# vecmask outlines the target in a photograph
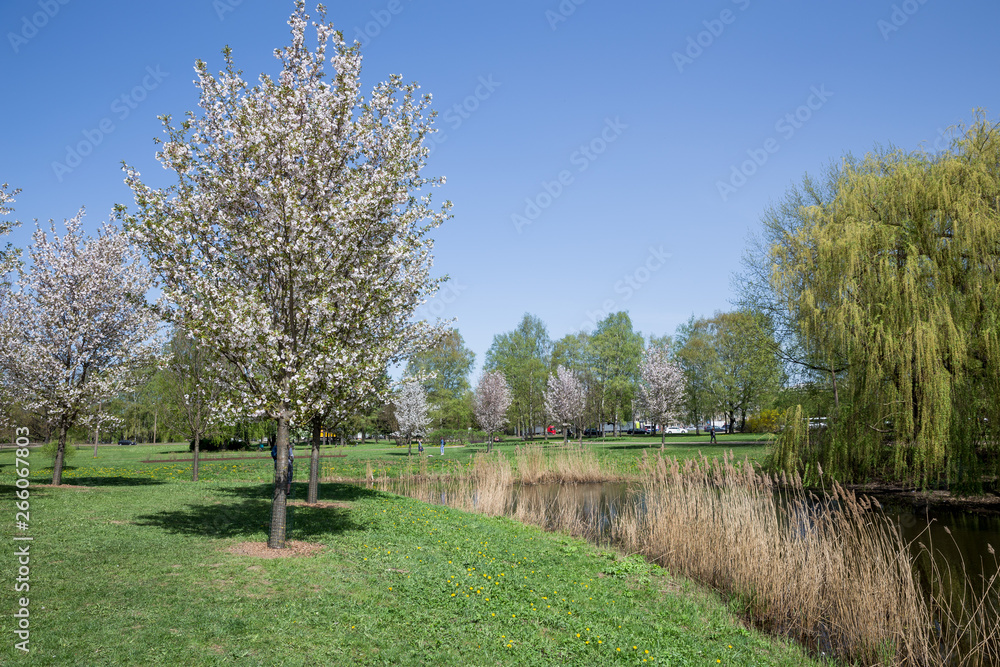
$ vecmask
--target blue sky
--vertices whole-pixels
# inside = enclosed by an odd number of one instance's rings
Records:
[[[734,0],[689,3],[589,0],[512,0],[496,3],[379,0],[328,4],[328,16],[347,37],[363,41],[365,88],[397,71],[434,95],[440,130],[427,174],[445,175],[449,183],[435,195],[454,201],[454,217],[436,233],[435,271],[450,274],[451,284],[421,314],[453,318],[480,363],[495,334],[513,329],[526,311],[542,317],[553,339],[591,326],[606,313],[625,309],[643,334],[671,334],[685,319],[731,308],[731,277],[764,208],[807,172],[817,173],[846,152],[863,154],[879,144],[911,149],[935,144],[944,128],[969,119],[977,106],[999,117],[1000,3],[984,0],[773,2]],[[197,58],[220,70],[222,46],[229,44],[248,78],[277,69],[271,50],[287,43],[292,2],[265,0],[175,0],[169,3],[66,0],[7,0],[0,5],[0,50],[4,95],[0,113],[0,180],[22,189],[14,215],[26,223],[11,235],[15,245],[27,245],[33,218],[61,220],[86,205],[90,229],[108,217],[114,204],[131,202],[119,165],[126,160],[153,182],[168,183],[154,159],[159,114],[181,115],[198,104],[192,67]]]

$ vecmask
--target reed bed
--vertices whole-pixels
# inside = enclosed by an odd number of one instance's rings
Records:
[[[875,500],[860,497],[834,483],[822,496],[811,492],[798,480],[757,472],[748,461],[678,460],[660,455],[643,458],[632,502],[613,511],[601,506],[600,491],[565,493],[558,486],[532,491],[528,485],[550,482],[621,480],[621,475],[602,472],[594,454],[576,450],[548,451],[528,447],[514,451],[515,466],[502,455],[482,455],[431,485],[414,475],[396,480],[380,477],[380,488],[489,515],[501,515],[612,545],[627,553],[637,553],[670,570],[699,581],[719,591],[748,622],[775,635],[791,637],[824,655],[863,665],[957,665],[975,667],[1000,664],[1000,619],[997,574],[977,582],[970,579],[961,564],[943,564],[931,544],[912,549]]]

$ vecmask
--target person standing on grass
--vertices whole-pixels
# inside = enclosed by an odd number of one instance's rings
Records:
[[[418,455],[423,453],[424,449],[422,445],[422,441],[418,438]]]
[[[716,428],[714,424],[715,423],[713,423],[710,428],[710,443],[717,443],[716,434]]]
[[[445,440],[443,436],[440,441],[440,454],[442,457],[444,453],[445,441]]]

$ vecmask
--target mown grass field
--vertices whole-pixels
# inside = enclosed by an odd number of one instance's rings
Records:
[[[328,507],[294,507],[290,538],[321,546],[309,556],[269,559],[231,552],[237,544],[265,542],[270,493],[268,484],[194,483],[136,478],[123,483],[82,488],[31,488],[31,653],[26,658],[12,648],[13,594],[4,595],[6,640],[0,654],[3,664],[99,665],[108,664],[328,664],[441,665],[660,664],[664,665],[747,664],[802,665],[808,662],[799,649],[778,644],[742,627],[715,597],[635,558],[625,559],[572,538],[498,518],[482,517],[345,484],[323,484],[320,495]],[[4,588],[10,592],[16,566],[10,556],[0,560]],[[10,546],[13,534],[8,521],[2,537]],[[0,495],[13,498],[13,487],[3,485]]]
[[[100,446],[95,460],[92,446],[81,445],[69,460],[63,474],[63,483],[86,485],[115,485],[133,479],[164,481],[191,479],[190,453],[186,443],[127,446]],[[381,471],[392,477],[420,464],[415,444],[412,456],[408,456],[407,449],[385,441],[378,442],[367,441],[362,446],[326,446],[320,449],[322,455],[339,455],[334,458],[321,458],[321,476],[326,479],[347,480],[364,479],[369,465],[377,476]],[[718,444],[712,446],[707,435],[697,436],[692,434],[667,436],[664,454],[684,459],[704,454],[712,459],[732,450],[739,459],[747,457],[754,461],[763,461],[767,451],[767,436],[741,434],[718,436]],[[202,453],[198,476],[205,481],[248,481],[267,482],[273,480],[273,464],[268,451]],[[660,437],[636,437],[584,439],[583,447],[596,453],[604,467],[626,475],[637,472],[643,451],[660,449]],[[439,455],[439,447],[432,443],[425,443],[424,462],[429,473],[446,471],[457,464],[467,465],[474,454],[484,450],[485,445],[447,446],[443,457]],[[293,477],[298,481],[307,481],[309,469],[309,446],[297,446]],[[51,478],[51,462],[33,455],[31,479],[40,483]],[[11,448],[0,449],[0,483],[13,478],[14,453]],[[495,446],[496,450],[510,454],[522,441],[507,440]],[[550,438],[547,444],[540,438],[531,443],[551,447],[562,447],[562,438]],[[171,462],[143,463],[146,459]],[[205,459],[228,458],[224,462]]]

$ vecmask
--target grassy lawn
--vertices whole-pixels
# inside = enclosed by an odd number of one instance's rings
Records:
[[[499,518],[484,517],[344,484],[323,484],[320,495],[329,507],[294,507],[289,538],[322,546],[308,556],[266,559],[232,551],[237,544],[265,542],[270,498],[269,484],[225,481],[225,477],[270,474],[270,461],[205,464],[207,483],[183,481],[190,467],[133,462],[165,447],[102,448],[96,462],[85,449],[77,453],[67,482],[88,488],[31,487],[31,654],[26,657],[13,649],[13,525],[4,521],[5,557],[0,560],[5,596],[1,664],[84,665],[123,664],[215,665],[220,664],[549,665],[553,664],[812,665],[799,649],[778,644],[740,626],[714,595],[633,558],[624,559],[578,540]],[[11,452],[0,453],[0,496],[13,514]],[[295,497],[304,497],[304,485],[296,485]]]
[[[92,446],[81,446],[69,460],[63,475],[63,483],[85,485],[116,485],[138,480],[165,482],[191,479],[190,453],[185,443],[129,446],[100,446],[95,460]],[[407,449],[385,441],[377,443],[368,440],[364,445],[343,447],[331,446],[321,448],[321,455],[342,455],[321,460],[321,476],[328,479],[363,479],[369,464],[377,476],[380,471],[396,477],[410,466],[420,465],[414,444],[412,457],[407,455]],[[199,470],[201,480],[211,482],[239,481],[266,482],[273,480],[273,464],[268,450],[248,452],[202,452]],[[754,461],[762,461],[767,452],[767,436],[751,434],[719,435],[717,445],[709,444],[709,435],[696,436],[692,434],[667,436],[663,453],[681,458],[700,456],[719,457],[730,450],[740,459],[747,457]],[[608,468],[627,474],[635,471],[644,451],[660,448],[660,436],[628,436],[620,438],[584,439],[583,446],[594,451]],[[467,464],[475,453],[482,451],[486,445],[447,446],[443,457],[439,455],[439,447],[425,442],[425,462],[428,472],[446,471],[458,464]],[[37,484],[51,479],[51,462],[41,460],[41,455],[33,452],[31,480]],[[308,480],[308,447],[298,446],[293,478],[300,481]],[[8,448],[0,451],[0,483],[13,479],[14,451]],[[508,439],[496,446],[496,450],[509,454],[524,441]],[[562,446],[562,438],[552,438],[547,442],[538,438],[531,443],[552,447]],[[222,461],[204,460],[216,458],[231,459]],[[153,463],[142,463],[147,460],[160,461]]]

